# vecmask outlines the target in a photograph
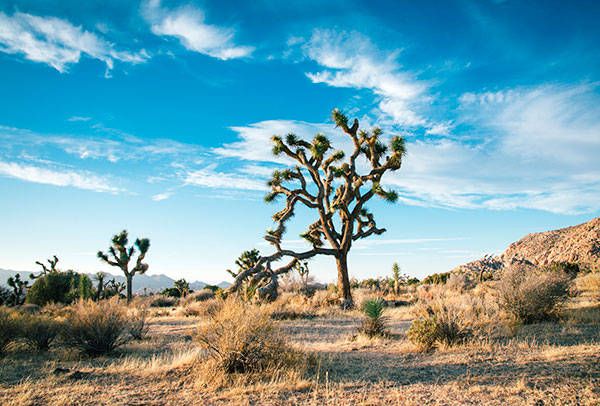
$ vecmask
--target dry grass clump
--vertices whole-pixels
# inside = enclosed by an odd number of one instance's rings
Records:
[[[529,271],[529,272],[513,267],[504,271],[497,286],[500,307],[524,324],[530,324],[536,322],[555,319],[563,303],[567,300],[570,281],[567,275],[555,272],[541,272]]]
[[[152,299],[149,305],[151,307],[172,307],[176,305],[179,299],[171,297],[162,295],[158,295]]]
[[[422,290],[419,302],[414,309],[416,318],[407,332],[407,336],[411,342],[423,350],[428,350],[440,345],[449,346],[459,344],[472,339],[481,339],[498,334],[502,331],[503,323],[503,318],[499,311],[492,294],[486,286],[482,286],[467,293],[463,293],[441,286],[432,286]]]
[[[111,352],[118,347],[124,344],[129,340],[128,331],[130,324],[127,315],[126,309],[115,300],[108,300],[100,302],[80,301],[73,306],[65,321],[64,338],[67,344],[91,356],[96,356]]]
[[[302,374],[304,370],[304,356],[298,351],[290,347],[286,342],[280,330],[269,317],[269,312],[257,306],[244,303],[234,298],[229,298],[223,304],[219,311],[209,316],[208,323],[199,327],[196,338],[202,349],[206,350],[209,359],[202,366],[201,380],[204,384],[220,386],[237,381],[249,382],[266,381],[276,381],[288,378],[292,375]]]
[[[50,316],[42,314],[39,315],[25,314],[18,319],[19,327],[19,336],[32,348],[38,351],[48,351],[51,345],[58,336],[62,328],[62,322]]]
[[[148,314],[148,310],[143,307],[139,308],[134,308],[129,311],[129,321],[128,332],[132,339],[140,341],[146,338],[148,334],[149,330],[149,326],[147,318]]]
[[[311,298],[299,293],[287,292],[283,292],[275,301],[265,306],[265,311],[270,312],[272,320],[285,320],[310,319],[317,317],[316,311],[317,309],[314,305]]]
[[[596,300],[600,300],[600,272],[596,272],[592,273],[589,273],[575,279],[575,284],[578,291]]]
[[[4,353],[9,345],[10,344],[18,339],[20,332],[18,320],[18,314],[13,310],[3,306],[0,306],[0,355],[4,354]]]

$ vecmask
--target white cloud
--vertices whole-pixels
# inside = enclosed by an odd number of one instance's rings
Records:
[[[152,200],[157,202],[166,200],[170,198],[173,194],[173,192],[165,192],[163,193],[159,193],[152,196]]]
[[[419,113],[421,107],[429,98],[426,93],[428,86],[425,82],[417,80],[411,73],[402,70],[396,61],[399,51],[385,53],[379,50],[365,37],[357,33],[351,33],[328,30],[315,30],[310,40],[304,46],[305,53],[308,57],[327,69],[319,72],[307,73],[307,77],[315,83],[322,83],[336,87],[349,87],[361,89],[369,89],[380,98],[378,105],[380,112],[390,117],[394,123],[409,127],[423,126],[427,128],[435,126],[435,123],[431,123]]]
[[[118,193],[122,190],[111,185],[108,179],[85,172],[79,172],[67,170],[60,171],[36,166],[27,165],[11,162],[4,162],[0,161],[0,175],[14,178],[29,182],[65,187],[71,187],[99,192]]]
[[[128,63],[141,63],[148,59],[148,54],[143,50],[136,52],[122,51],[116,50],[111,43],[91,32],[85,30],[81,27],[75,26],[68,21],[54,17],[43,17],[19,12],[9,16],[0,11],[0,51],[11,54],[23,54],[26,59],[36,62],[46,63],[62,73],[67,71],[68,65],[78,63],[83,54],[106,63],[106,76],[108,76],[114,65],[115,60]]]
[[[513,89],[495,93],[470,94],[462,97],[457,124],[474,128],[463,136],[454,135],[451,139],[425,139],[409,141],[407,145],[408,152],[401,170],[385,175],[383,182],[397,189],[402,203],[431,207],[503,210],[526,208],[565,214],[585,213],[600,210],[600,97],[596,92],[596,84],[569,86],[542,86],[524,89]],[[270,120],[232,129],[238,132],[240,140],[213,150],[219,155],[259,162],[283,162],[272,156],[270,138],[274,134],[284,135],[290,131],[306,138],[320,131],[331,137],[333,144],[347,150],[346,140],[333,125],[284,120]]]
[[[236,45],[233,40],[235,33],[233,29],[206,24],[204,15],[202,11],[190,5],[171,10],[161,7],[160,0],[149,0],[144,4],[143,9],[144,16],[151,25],[152,32],[156,35],[173,37],[177,38],[186,49],[223,60],[247,57],[254,51],[254,47]]]
[[[232,143],[226,144],[221,147],[215,148],[211,151],[219,155],[225,157],[239,158],[250,161],[281,163],[289,162],[288,159],[282,156],[274,156],[272,153],[272,143],[271,139],[273,135],[284,136],[289,133],[294,133],[304,139],[310,140],[318,133],[322,133],[330,137],[336,147],[340,149],[350,148],[352,142],[331,124],[321,124],[290,120],[267,120],[245,126],[235,126],[230,128],[238,134],[240,140]]]
[[[226,189],[239,189],[246,190],[265,191],[268,189],[265,182],[235,173],[223,172],[216,171],[216,165],[210,165],[201,169],[190,171],[185,175],[185,184],[211,188]]]
[[[86,122],[91,120],[91,117],[83,116],[72,116],[68,118],[67,121],[72,122]]]
[[[385,182],[400,188],[401,196],[407,203],[459,208],[486,208],[496,210],[526,208],[569,214],[592,212],[600,209],[600,97],[595,93],[596,85],[577,85],[573,86],[542,86],[525,89],[513,89],[494,93],[466,94],[461,97],[461,120],[476,129],[478,142],[470,144],[463,140],[416,141],[408,145],[408,153],[402,170],[387,177]]]

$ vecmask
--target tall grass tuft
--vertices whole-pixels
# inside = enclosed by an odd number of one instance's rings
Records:
[[[48,351],[51,345],[55,340],[59,334],[63,324],[55,318],[43,314],[37,315],[24,314],[19,320],[20,326],[20,335],[27,344],[32,348],[38,351]]]
[[[208,322],[199,327],[196,338],[201,348],[205,350],[208,356],[208,360],[204,365],[204,373],[202,378],[208,383],[222,385],[232,380],[234,376],[243,375],[250,380],[275,380],[295,372],[302,371],[303,357],[298,351],[288,346],[281,332],[271,319],[269,313],[260,307],[242,302],[234,298],[230,298],[225,301],[220,309],[214,313],[208,315]]]
[[[81,301],[73,306],[65,322],[64,335],[65,343],[91,356],[97,356],[108,353],[129,341],[128,332],[129,322],[125,308],[116,299],[97,302],[89,301]]]
[[[20,330],[18,320],[18,316],[17,312],[4,306],[0,306],[0,356],[4,354],[8,346],[19,338]]]

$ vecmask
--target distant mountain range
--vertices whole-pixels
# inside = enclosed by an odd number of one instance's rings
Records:
[[[147,293],[154,292],[160,292],[166,288],[173,287],[175,280],[163,274],[154,275],[146,274],[144,275],[136,275],[133,280],[133,291],[136,293],[143,293],[145,288]],[[0,285],[5,285],[8,278],[17,274],[20,274],[22,279],[30,280],[29,275],[33,272],[25,271],[17,271],[4,269],[0,269]],[[190,282],[190,289],[195,290],[200,290],[209,284],[201,281]],[[125,282],[125,276],[117,275],[107,273],[107,278],[110,279],[114,278],[118,282]],[[231,285],[229,282],[223,281],[216,285],[222,288],[226,288]],[[89,277],[93,279],[93,275],[88,274]]]

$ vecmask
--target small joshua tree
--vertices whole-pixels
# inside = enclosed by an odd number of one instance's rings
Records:
[[[20,274],[17,274],[13,277],[9,277],[7,281],[8,286],[13,290],[11,294],[10,300],[11,304],[15,306],[23,304],[25,300],[26,294],[26,290],[28,287],[29,282],[21,279]]]
[[[36,279],[40,277],[49,273],[59,272],[57,265],[59,261],[58,257],[54,254],[53,258],[47,259],[47,261],[49,265],[49,267],[48,267],[43,263],[39,261],[34,262],[41,267],[42,267],[42,271],[38,276],[33,273],[29,275],[31,279]]]
[[[393,288],[395,294],[398,295],[400,290],[401,276],[401,271],[400,267],[397,262],[394,262],[392,266],[393,280],[394,285]]]
[[[263,266],[257,265],[261,257],[259,250],[253,249],[242,252],[242,253],[235,262],[238,267],[238,271],[226,270],[232,277],[237,280],[239,276],[255,268],[259,272],[243,280],[240,286],[244,293],[244,299],[249,300],[254,298],[255,294],[258,294],[258,298],[270,297],[274,299],[276,297],[278,284],[276,277],[266,278],[266,271]]]
[[[309,272],[310,272],[307,261],[302,262],[298,261],[295,267],[296,270],[300,278],[301,286],[301,290],[306,294],[308,291]]]
[[[179,293],[179,297],[184,298],[187,296],[190,290],[189,284],[185,279],[181,279],[174,282],[174,286],[177,290]]]
[[[95,279],[97,283],[96,292],[96,300],[99,300],[103,298],[104,290],[104,289],[108,283],[107,281],[106,285],[104,281],[107,275],[105,272],[99,271],[94,275],[94,279]]]
[[[108,250],[108,255],[100,250],[97,254],[98,258],[110,265],[120,268],[124,274],[126,279],[127,297],[128,304],[132,298],[132,287],[133,277],[137,274],[144,274],[149,268],[148,264],[143,262],[150,246],[150,240],[146,238],[136,239],[135,244],[128,247],[128,233],[124,229],[122,232],[113,236],[111,245]],[[130,270],[130,263],[137,251],[139,253],[134,263],[135,265]]]
[[[402,137],[397,136],[390,138],[389,147],[382,142],[382,130],[376,127],[369,131],[359,130],[359,122],[355,119],[351,125],[345,115],[336,109],[331,113],[336,126],[342,130],[352,143],[348,158],[343,150],[334,150],[330,141],[324,134],[318,134],[309,142],[299,138],[294,134],[288,134],[285,138],[273,136],[273,153],[278,156],[283,155],[296,164],[287,169],[274,172],[270,183],[271,191],[264,199],[270,203],[280,196],[285,196],[285,207],[272,216],[277,225],[275,229],[267,231],[265,238],[275,249],[275,253],[261,257],[253,267],[238,274],[229,290],[235,292],[250,278],[255,278],[259,275],[268,280],[276,280],[277,275],[290,271],[300,261],[320,254],[335,257],[338,276],[338,290],[343,308],[353,307],[347,257],[354,241],[384,233],[385,229],[377,227],[374,216],[365,206],[375,195],[391,202],[397,201],[397,193],[385,190],[381,183],[383,174],[400,169],[405,151],[405,143]],[[293,215],[298,204],[305,206],[316,214],[317,219],[301,236],[313,246],[310,250],[299,252],[282,247],[286,223]],[[284,257],[292,258],[291,262],[277,269],[272,269],[272,263]]]

